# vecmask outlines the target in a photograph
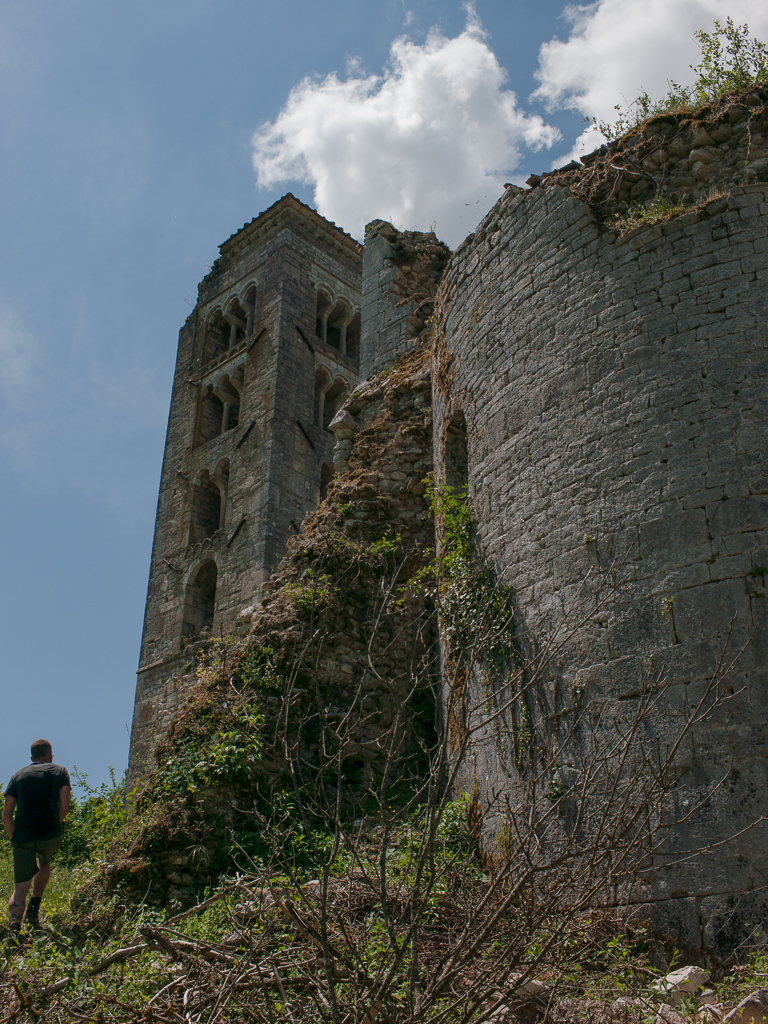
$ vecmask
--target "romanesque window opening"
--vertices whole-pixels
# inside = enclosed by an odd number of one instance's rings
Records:
[[[217,309],[211,314],[206,325],[203,346],[202,364],[206,364],[214,361],[221,357],[228,347],[230,331],[230,325],[225,319],[221,310]]]
[[[329,315],[328,322],[328,344],[337,349],[344,355],[348,355],[348,329],[353,320],[354,312],[345,301],[340,300]]]
[[[321,289],[317,292],[316,309],[315,333],[318,338],[326,343],[327,333],[327,317],[332,307],[331,298],[325,290]]]
[[[346,331],[346,319],[347,311],[346,306],[342,303],[336,303],[329,311],[326,321],[326,336],[324,339],[329,346],[339,351],[342,351],[342,330]]]
[[[325,398],[325,394],[332,382],[332,378],[329,370],[323,366],[318,366],[315,373],[314,414],[314,422],[319,428],[323,428]]]
[[[325,289],[319,289],[317,295],[315,329],[316,336],[324,343],[357,362],[359,358],[360,340],[360,313],[355,311],[345,299],[334,300]]]
[[[183,638],[191,639],[210,634],[214,619],[218,569],[214,560],[208,560],[201,565],[190,578],[187,586],[183,618]]]
[[[244,367],[239,366],[229,374],[225,374],[214,384],[210,384],[205,388],[201,402],[199,424],[196,444],[201,445],[238,426],[240,419],[240,412],[244,382]]]
[[[339,410],[346,399],[348,392],[348,385],[347,381],[341,378],[337,378],[327,389],[324,394],[323,409],[321,424],[324,430],[328,430],[331,422],[336,414]]]
[[[447,427],[445,441],[445,483],[455,493],[467,492],[468,484],[468,454],[466,421],[463,413],[458,413],[450,421]]]
[[[225,374],[215,386],[214,390],[222,404],[222,421],[220,433],[225,433],[239,424],[241,397],[243,386],[243,370],[241,366],[231,375]]]
[[[193,545],[211,536],[221,528],[223,508],[222,493],[216,482],[210,479],[209,473],[206,469],[201,475],[197,483],[193,486],[191,517],[188,544]]]
[[[199,428],[198,432],[199,444],[204,444],[221,434],[224,414],[224,404],[212,385],[208,385],[203,395],[201,403]]]
[[[257,312],[258,290],[257,285],[252,285],[247,288],[243,304],[246,312],[246,321],[245,336],[250,337],[255,333],[257,322]]]
[[[256,328],[258,289],[256,285],[251,285],[246,291],[243,301],[236,299],[231,300],[225,312],[218,308],[210,316],[206,326],[203,344],[202,361],[203,366],[218,360],[227,352],[238,346],[248,337],[252,336]]]
[[[235,348],[239,343],[245,339],[249,318],[247,310],[243,308],[239,301],[235,299],[230,304],[225,317],[229,325],[228,342],[227,347],[230,349]]]

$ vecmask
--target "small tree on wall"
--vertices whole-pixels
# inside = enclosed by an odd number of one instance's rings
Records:
[[[614,106],[619,116],[613,124],[592,116],[591,122],[609,142],[618,139],[649,118],[663,113],[687,110],[715,101],[720,95],[744,91],[752,86],[768,82],[768,48],[764,42],[751,35],[747,24],[736,25],[729,16],[724,23],[715,19],[713,32],[698,29],[693,35],[700,48],[700,62],[690,67],[697,74],[692,86],[684,86],[670,80],[667,95],[654,101],[646,91],[624,107],[619,103]]]

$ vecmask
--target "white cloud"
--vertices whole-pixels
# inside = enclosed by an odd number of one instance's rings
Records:
[[[435,220],[438,234],[453,245],[466,235],[502,191],[502,186],[518,166],[524,146],[533,151],[553,144],[561,136],[557,129],[518,109],[515,94],[506,87],[506,73],[485,41],[484,33],[470,10],[467,28],[453,40],[433,31],[422,46],[401,37],[391,45],[389,69],[381,76],[352,74],[343,81],[334,73],[321,80],[306,79],[293,89],[275,122],[265,124],[255,135],[253,160],[259,185],[270,187],[296,179],[313,186],[317,210],[360,238],[366,222],[377,217],[392,219],[399,227],[425,229]]]
[[[540,83],[532,98],[544,100],[549,108],[566,107],[609,122],[616,119],[614,107],[618,102],[626,106],[645,90],[654,98],[666,94],[669,79],[690,85],[694,76],[689,66],[698,63],[699,49],[693,34],[698,29],[712,30],[715,18],[724,21],[729,15],[739,24],[747,22],[753,35],[768,39],[768,7],[763,0],[639,0],[598,0],[590,5],[566,7],[565,16],[571,23],[570,35],[564,40],[553,39],[541,46],[536,76]],[[603,140],[591,127],[577,140],[574,155],[590,151]]]

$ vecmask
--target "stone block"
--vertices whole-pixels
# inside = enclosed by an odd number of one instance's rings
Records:
[[[702,638],[706,636],[725,636],[732,621],[741,629],[749,621],[750,611],[743,580],[726,580],[683,591],[675,595],[674,604],[675,627],[681,641],[685,642]]]
[[[765,922],[768,917],[768,897],[763,890],[742,893],[727,891],[705,897],[700,906],[703,946],[719,958],[724,958],[734,949],[745,943],[761,945],[765,942]]]
[[[671,511],[664,516],[649,520],[641,521],[638,527],[639,549],[641,557],[657,556],[659,552],[671,552],[701,547],[709,543],[709,535],[706,516],[702,510],[690,510],[686,511]]]

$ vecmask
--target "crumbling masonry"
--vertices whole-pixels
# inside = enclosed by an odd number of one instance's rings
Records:
[[[434,464],[438,478],[467,487],[475,510],[478,548],[513,590],[520,622],[531,642],[551,628],[553,616],[588,593],[595,615],[553,663],[534,712],[549,720],[581,703],[609,707],[632,701],[662,668],[672,704],[688,705],[706,684],[725,645],[744,651],[728,681],[733,698],[692,733],[679,761],[682,790],[677,847],[711,846],[712,856],[675,865],[650,894],[660,914],[688,946],[733,945],[768,906],[765,816],[768,820],[768,642],[765,589],[768,566],[768,479],[765,378],[768,371],[768,135],[761,91],[687,118],[666,116],[558,174],[535,179],[527,192],[512,187],[451,257],[432,235],[403,234],[380,220],[369,225],[364,248],[289,195],[225,242],[180,338],[152,561],[131,750],[133,777],[150,765],[153,744],[183,699],[197,643],[213,632],[258,627],[262,594],[279,591],[278,562],[335,475],[331,497],[365,513],[366,497],[351,480],[349,458],[373,407],[348,395],[363,377],[370,396],[378,375],[416,344],[431,339]],[[413,451],[394,445],[374,475],[376,494],[408,493],[408,505],[394,505],[424,531]],[[483,791],[514,782],[515,766],[491,735],[474,746],[465,782]],[[687,196],[690,209],[659,223],[612,229],[605,216],[657,188],[670,205]],[[581,588],[586,577],[614,566],[620,583],[603,601]],[[400,400],[384,386],[379,404]],[[732,843],[723,840],[758,822]]]

